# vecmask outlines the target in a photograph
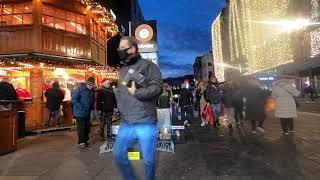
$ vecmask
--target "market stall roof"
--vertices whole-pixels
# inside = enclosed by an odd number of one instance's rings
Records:
[[[51,55],[38,53],[24,53],[22,54],[21,54],[0,55],[0,61],[9,63],[11,62],[15,62],[34,63],[44,63],[54,65],[60,65],[68,67],[72,67],[81,65],[92,66],[101,66],[100,64],[96,62],[89,59],[80,58],[76,58],[60,56]]]

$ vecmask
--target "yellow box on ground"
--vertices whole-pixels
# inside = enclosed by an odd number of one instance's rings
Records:
[[[140,160],[140,152],[128,152],[128,159],[131,160]]]

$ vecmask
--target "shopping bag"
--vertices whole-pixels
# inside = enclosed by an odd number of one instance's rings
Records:
[[[202,112],[202,118],[206,120],[207,123],[208,121],[210,125],[213,125],[214,123],[214,117],[211,105],[207,104],[206,104]]]
[[[207,110],[208,111],[207,116],[208,121],[210,125],[213,125],[214,123],[214,114],[211,106],[209,104]]]
[[[225,116],[224,107],[224,106],[221,102],[220,107],[220,114],[223,118]]]

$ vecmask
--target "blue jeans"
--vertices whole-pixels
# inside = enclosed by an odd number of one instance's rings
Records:
[[[50,122],[51,113],[55,114],[54,115],[55,125],[56,126],[60,125],[58,124],[59,122],[59,110],[54,111],[47,108],[46,111],[46,121],[45,126],[49,126]]]
[[[192,107],[190,106],[182,106],[181,109],[182,120],[184,121],[187,120],[189,124],[190,123],[191,125],[192,121],[192,112],[193,114],[192,109]]]
[[[142,154],[144,162],[145,174],[145,180],[155,180],[155,161],[157,142],[157,127],[155,123],[128,124],[122,122],[118,131],[115,144],[113,154],[114,152],[114,158],[120,172],[124,180],[136,180],[136,178],[130,163],[128,159],[128,148],[133,145],[136,140],[138,140]]]
[[[218,121],[220,114],[220,103],[218,104],[214,104],[210,105],[212,106],[212,108],[214,116],[214,122],[215,124],[219,122]]]

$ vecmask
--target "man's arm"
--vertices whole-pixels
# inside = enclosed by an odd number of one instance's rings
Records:
[[[135,97],[140,100],[148,100],[160,96],[162,92],[161,83],[162,85],[162,76],[160,71],[158,67],[154,64],[150,64],[148,67],[147,73],[146,76],[147,85],[148,86],[137,89],[135,93]]]

